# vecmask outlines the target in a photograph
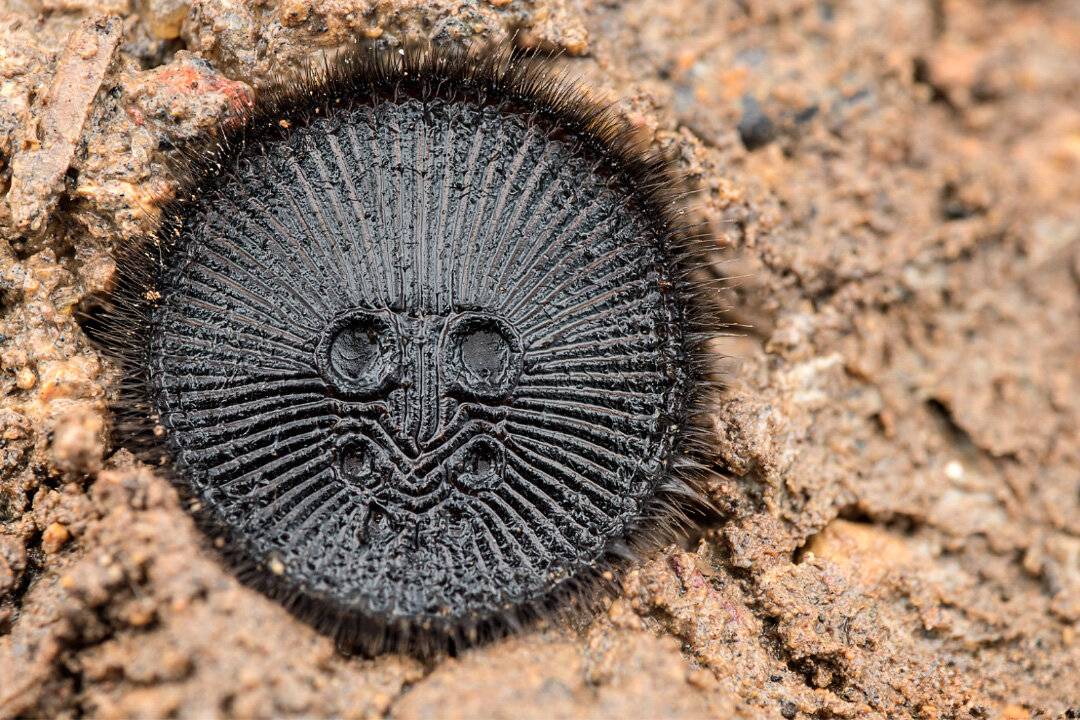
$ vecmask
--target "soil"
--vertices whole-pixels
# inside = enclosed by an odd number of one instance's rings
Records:
[[[256,716],[290,714],[404,718],[491,717],[999,718],[1080,717],[1080,7],[1074,0],[756,0],[752,3],[693,0],[262,0],[7,0],[0,17],[0,716]],[[425,663],[405,656],[348,657],[277,604],[237,583],[185,513],[171,485],[132,457],[107,412],[119,375],[89,344],[78,319],[108,297],[119,249],[146,233],[175,189],[176,148],[234,116],[280,72],[358,36],[465,43],[500,40],[558,54],[684,170],[696,212],[714,240],[715,307],[733,326],[718,344],[728,384],[711,414],[716,472],[706,489],[721,512],[686,541],[641,560],[606,611],[572,626],[539,629]]]

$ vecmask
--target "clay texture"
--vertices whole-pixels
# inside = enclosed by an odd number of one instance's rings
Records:
[[[580,2],[232,1],[22,0],[6,4],[0,24],[0,322],[0,714],[101,716],[332,714],[354,717],[784,717],[1066,717],[1076,710],[1080,671],[1080,379],[1080,12],[1073,1],[750,2]],[[714,294],[715,313],[742,328],[720,343],[729,385],[711,420],[711,455],[726,472],[706,489],[725,515],[688,542],[650,555],[625,577],[622,596],[589,623],[543,629],[430,664],[391,654],[371,661],[348,657],[277,604],[244,587],[223,567],[164,477],[117,448],[107,404],[118,392],[118,370],[91,349],[75,316],[108,296],[122,237],[141,234],[177,188],[166,169],[176,146],[246,107],[276,62],[289,63],[364,31],[388,41],[422,35],[458,42],[511,36],[529,47],[566,49],[562,60],[683,171],[716,246],[700,275],[739,279]],[[45,185],[16,178],[20,155],[43,150],[71,160]],[[57,116],[83,123],[77,143],[46,131]],[[124,33],[110,51],[108,13],[123,17]],[[56,82],[73,74],[99,87]],[[21,182],[31,207],[10,196]]]

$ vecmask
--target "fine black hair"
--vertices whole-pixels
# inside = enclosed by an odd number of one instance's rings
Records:
[[[275,599],[318,630],[334,636],[341,646],[369,654],[393,649],[421,655],[450,650],[589,609],[616,590],[620,573],[641,554],[678,536],[694,509],[702,506],[698,480],[708,469],[706,433],[698,419],[713,399],[711,342],[721,329],[701,298],[708,288],[691,279],[709,242],[687,219],[684,185],[668,160],[638,140],[633,130],[608,106],[597,102],[587,88],[570,80],[546,58],[518,54],[505,48],[451,49],[412,42],[398,49],[360,43],[305,71],[284,76],[259,96],[242,120],[226,120],[216,133],[181,149],[185,160],[175,168],[181,180],[177,199],[164,208],[158,230],[121,253],[117,285],[107,309],[93,320],[93,337],[124,369],[119,401],[115,405],[114,439],[169,476],[185,498],[189,509],[209,537],[222,539],[222,553],[243,582]],[[546,592],[479,614],[404,617],[360,611],[298,582],[276,557],[254,556],[241,532],[212,512],[189,481],[168,427],[159,415],[162,391],[154,374],[161,370],[148,337],[157,309],[171,298],[160,290],[185,250],[187,228],[200,221],[200,200],[221,178],[237,171],[238,161],[338,115],[341,108],[406,97],[424,102],[465,100],[480,108],[495,108],[508,115],[523,115],[552,138],[592,159],[592,171],[645,221],[665,259],[660,285],[672,312],[669,332],[676,349],[670,399],[659,410],[671,436],[661,439],[657,471],[649,471],[647,495],[620,532],[606,539],[604,550],[569,577],[553,578]]]

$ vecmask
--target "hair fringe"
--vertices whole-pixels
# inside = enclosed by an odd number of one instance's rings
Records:
[[[717,355],[708,345],[725,332],[704,297],[719,288],[689,279],[690,272],[710,264],[704,254],[715,249],[704,225],[687,219],[685,184],[663,154],[650,148],[608,104],[599,103],[585,86],[553,68],[550,60],[497,45],[459,51],[416,41],[392,50],[364,41],[306,69],[280,76],[257,98],[243,122],[226,117],[211,136],[178,148],[179,192],[165,208],[154,232],[121,248],[117,264],[122,268],[110,304],[90,321],[98,348],[123,368],[119,400],[114,406],[116,436],[143,460],[166,474],[183,493],[182,468],[174,468],[176,453],[167,444],[156,414],[144,342],[165,260],[178,239],[185,209],[204,181],[223,172],[231,159],[247,146],[280,138],[294,127],[307,126],[341,103],[358,103],[407,93],[421,97],[441,96],[449,86],[457,97],[520,109],[535,115],[541,126],[554,129],[599,159],[599,169],[629,194],[667,245],[663,250],[674,258],[676,281],[671,289],[682,316],[677,319],[687,371],[680,379],[681,411],[669,421],[680,429],[668,454],[667,473],[656,480],[656,491],[588,572],[567,578],[534,599],[485,616],[448,620],[433,617],[418,621],[367,615],[309,595],[250,555],[239,537],[209,516],[189,494],[183,495],[187,506],[208,536],[225,540],[222,554],[242,582],[282,603],[293,614],[335,638],[343,651],[373,654],[394,650],[425,657],[458,649],[524,629],[592,613],[616,592],[623,572],[649,551],[677,540],[687,532],[693,516],[712,510],[700,488],[711,467],[703,418],[715,404],[719,381],[712,379]]]

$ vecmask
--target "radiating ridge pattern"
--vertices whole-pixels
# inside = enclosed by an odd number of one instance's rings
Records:
[[[300,592],[351,612],[382,618],[480,618],[538,599],[592,566],[642,513],[669,464],[685,370],[669,254],[650,219],[589,149],[546,119],[506,104],[447,95],[423,97],[405,94],[344,103],[328,116],[243,149],[230,167],[205,188],[185,214],[182,234],[159,289],[163,297],[152,313],[149,355],[157,411],[182,477],[214,520],[233,530],[252,558],[272,566]]]

